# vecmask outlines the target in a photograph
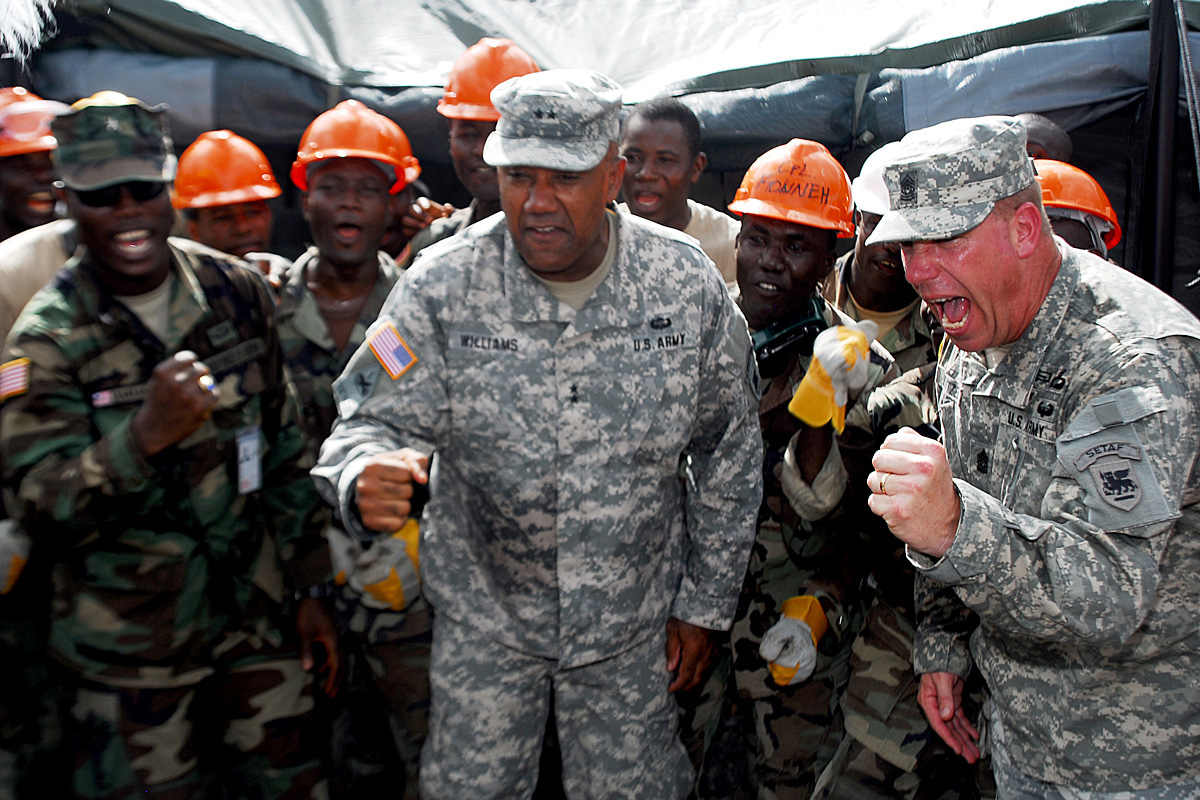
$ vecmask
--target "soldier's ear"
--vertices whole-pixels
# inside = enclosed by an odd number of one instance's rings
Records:
[[[1032,202],[1021,203],[1014,211],[1011,228],[1013,239],[1014,247],[1019,257],[1027,258],[1034,252],[1039,242],[1042,231],[1042,212],[1040,207]]]
[[[300,193],[300,206],[304,220],[311,225],[311,220],[309,208],[308,192],[306,191]]]

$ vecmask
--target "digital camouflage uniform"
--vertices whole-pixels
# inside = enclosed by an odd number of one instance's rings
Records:
[[[57,558],[57,599],[51,631],[51,650],[75,675],[76,792],[83,797],[191,797],[199,790],[198,757],[233,791],[263,797],[305,797],[325,794],[310,724],[311,678],[299,668],[290,598],[294,589],[321,581],[328,573],[328,555],[310,520],[317,498],[308,479],[295,399],[288,391],[269,290],[261,278],[225,255],[188,241],[171,239],[171,341],[160,342],[130,310],[101,290],[85,251],[34,299],[10,336],[6,363],[29,358],[29,389],[5,400],[0,420],[7,508],[37,542]],[[209,365],[221,397],[211,417],[195,434],[147,460],[138,455],[130,429],[155,364],[185,348]],[[261,489],[239,494],[239,460],[251,462],[254,448],[260,455]],[[241,756],[232,759],[206,749],[218,737]],[[193,736],[191,714],[206,734]]]
[[[846,734],[818,782],[814,797],[829,800],[964,798],[974,796],[972,769],[935,735],[917,701],[918,680],[912,669],[912,638],[915,627],[913,604],[913,569],[905,558],[903,545],[875,520],[868,520],[876,547],[871,550],[871,588],[862,628],[851,647],[849,680],[840,700]],[[907,425],[933,437],[937,434],[932,381],[937,361],[929,325],[919,302],[910,314],[879,338],[904,373],[900,378],[872,393],[866,407],[878,442]],[[850,319],[858,318],[848,287],[853,250],[838,261],[827,295]]]
[[[742,711],[753,715],[752,758],[759,798],[807,798],[818,773],[832,754],[842,733],[836,698],[845,682],[848,650],[861,616],[859,589],[866,572],[857,565],[866,494],[865,481],[875,447],[864,405],[865,395],[897,373],[885,349],[873,343],[868,381],[863,391],[848,404],[845,432],[836,439],[818,479],[822,510],[806,518],[795,511],[788,496],[811,497],[814,491],[795,478],[788,483],[784,458],[790,442],[804,425],[786,408],[809,366],[810,356],[796,354],[781,374],[766,384],[759,408],[764,444],[762,461],[764,496],[758,513],[757,534],[732,631],[733,671],[738,697],[751,703]],[[821,640],[814,674],[806,681],[788,687],[776,684],[758,650],[762,636],[779,620],[783,601],[798,595],[815,595],[825,611],[830,627]],[[849,319],[822,300],[827,325],[849,324]]]
[[[352,489],[366,457],[403,446],[435,454],[423,522],[422,563],[427,595],[436,609],[430,737],[422,758],[422,797],[516,797],[531,791],[550,691],[564,757],[564,784],[570,796],[680,798],[690,790],[690,769],[678,737],[663,648],[668,616],[717,631],[729,625],[761,490],[757,473],[743,469],[762,447],[754,414],[757,373],[745,325],[703,252],[680,234],[623,214],[616,217],[616,256],[611,271],[579,313],[555,298],[522,261],[500,215],[426,250],[389,299],[368,341],[391,359],[387,372],[371,348],[360,348],[337,385],[340,419],[315,471],[321,492],[354,520]],[[679,478],[680,458],[690,456],[686,492]],[[533,710],[530,726],[513,728],[515,715]],[[512,732],[493,741],[489,731]]]
[[[357,591],[347,575],[340,571],[335,574],[334,607],[339,629],[351,635],[344,644],[363,659],[389,712],[398,750],[407,771],[406,796],[416,798],[419,755],[426,731],[429,698],[428,675],[431,611],[418,590],[407,600],[409,604],[398,612],[367,593]],[[382,251],[378,253],[379,269],[377,280],[343,351],[338,352],[304,275],[318,257],[318,251],[312,247],[285,272],[279,292],[278,323],[283,350],[299,397],[303,397],[303,425],[308,448],[314,463],[338,416],[333,385],[361,344],[401,273],[393,260]],[[385,542],[369,547],[347,536],[333,520],[332,506],[322,505],[322,521],[338,528],[328,532],[331,547],[341,549],[334,554],[337,569],[349,571],[371,560],[372,551],[383,554]]]
[[[1084,790],[1114,792],[1192,781],[1178,796],[1193,796],[1200,767],[1200,685],[1196,684],[1200,658],[1200,535],[1200,474],[1195,467],[1200,446],[1200,323],[1177,302],[1122,269],[1058,242],[1062,265],[1032,323],[992,369],[978,355],[947,346],[938,368],[937,397],[947,454],[963,509],[951,549],[936,563],[918,553],[909,555],[918,568],[916,671],[967,674],[973,660],[983,672],[1004,730],[1005,750],[1017,770],[1034,779]]]

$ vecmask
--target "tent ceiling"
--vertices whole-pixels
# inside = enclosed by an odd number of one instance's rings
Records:
[[[484,34],[513,38],[545,67],[591,67],[610,75],[626,87],[630,101],[661,93],[744,88],[819,74],[865,72],[886,68],[920,68],[1011,46],[1113,32],[1146,23],[1148,5],[1142,0],[762,0],[423,0],[111,0],[76,0],[72,8],[91,30],[114,41],[138,41],[160,52],[178,55],[234,55],[271,60],[333,85],[392,87],[441,86],[453,58]],[[1188,0],[1190,14],[1200,3]]]

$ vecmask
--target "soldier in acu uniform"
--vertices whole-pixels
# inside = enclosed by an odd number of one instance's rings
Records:
[[[903,430],[889,437],[872,462],[870,506],[902,541],[917,572],[915,658],[920,700],[936,732],[969,761],[978,756],[977,728],[962,708],[962,680],[978,664],[991,692],[989,735],[998,796],[1026,798],[1180,798],[1200,796],[1200,691],[1196,679],[1200,658],[1200,505],[1200,388],[1200,322],[1169,297],[1127,272],[1052,236],[1020,121],[1000,116],[950,121],[906,136],[885,172],[891,204],[869,242],[900,242],[907,278],[938,316],[950,341],[940,357],[935,384],[943,443]]]
[[[317,499],[307,475],[295,398],[288,391],[269,290],[259,275],[220,253],[183,240],[167,240],[173,216],[167,191],[175,166],[162,110],[116,94],[85,102],[55,120],[56,162],[68,210],[77,223],[83,247],[54,281],[36,296],[12,332],[0,377],[0,445],[4,452],[5,505],[32,537],[54,553],[58,596],[50,648],[73,674],[74,792],[81,797],[195,798],[212,781],[238,796],[293,798],[325,796],[315,733],[310,727],[312,642],[320,640],[330,657],[330,680],[336,678],[336,637],[330,619],[317,600],[293,603],[293,593],[327,577],[329,560],[324,543],[309,521]]]
[[[427,594],[435,609],[429,738],[422,753],[421,794],[425,800],[528,797],[533,789],[551,695],[562,749],[564,786],[569,797],[679,800],[693,784],[670,692],[698,684],[712,655],[711,632],[729,626],[760,495],[759,472],[744,467],[759,457],[761,444],[755,413],[757,375],[746,327],[707,256],[684,235],[608,209],[619,189],[623,164],[616,151],[621,88],[604,76],[585,70],[555,70],[513,78],[491,93],[501,118],[485,149],[485,160],[498,167],[503,216],[496,215],[424,251],[394,291],[336,388],[340,417],[314,474],[353,532],[366,538],[399,528],[409,514],[413,485],[429,481],[430,501],[423,514],[422,566]],[[678,475],[687,458],[686,490]]]

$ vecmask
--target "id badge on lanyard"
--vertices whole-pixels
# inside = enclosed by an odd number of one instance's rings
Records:
[[[236,436],[238,459],[238,488],[239,494],[246,494],[262,489],[261,442],[261,434],[259,426],[248,426],[239,431]]]

